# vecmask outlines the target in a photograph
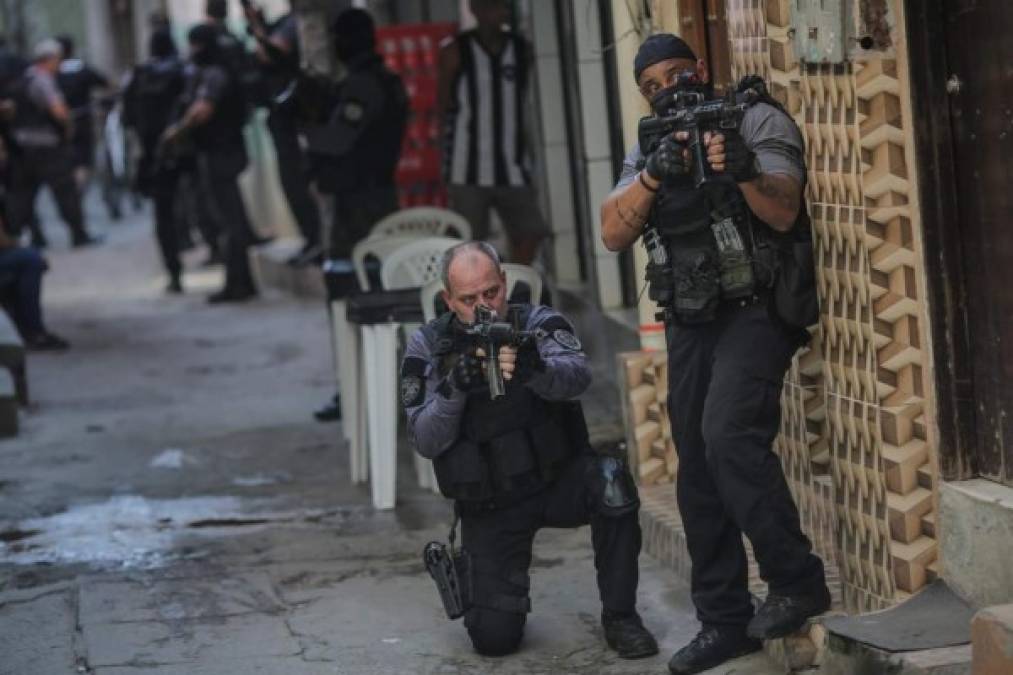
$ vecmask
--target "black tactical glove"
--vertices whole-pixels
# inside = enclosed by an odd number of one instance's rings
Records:
[[[521,385],[527,383],[536,373],[545,371],[545,364],[542,359],[536,344],[533,342],[528,342],[518,348],[516,361],[511,382]]]
[[[731,175],[737,183],[747,182],[755,179],[761,174],[755,153],[749,149],[740,133],[736,130],[729,130],[721,131],[724,137],[725,159],[725,172]]]
[[[484,371],[484,360],[475,355],[475,349],[470,349],[459,356],[451,374],[451,379],[455,388],[464,393],[470,393],[479,391],[483,389],[488,389],[488,384]]]
[[[667,179],[683,176],[689,172],[689,166],[685,156],[687,146],[668,135],[661,141],[656,149],[647,159],[645,169],[650,177],[658,181],[663,181]]]

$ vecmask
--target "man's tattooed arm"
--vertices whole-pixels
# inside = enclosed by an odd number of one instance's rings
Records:
[[[786,232],[791,229],[798,215],[801,204],[801,186],[795,178],[786,174],[770,173],[762,173],[754,180],[740,184],[741,190],[753,212],[776,230]]]

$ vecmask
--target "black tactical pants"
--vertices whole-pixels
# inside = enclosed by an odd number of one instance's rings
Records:
[[[741,535],[750,539],[761,575],[773,593],[788,595],[815,593],[825,585],[822,561],[812,553],[810,542],[801,530],[798,511],[790,493],[778,458],[770,448],[780,425],[780,395],[783,378],[798,342],[770,319],[763,303],[746,307],[730,306],[723,308],[714,322],[696,327],[673,326],[668,329],[669,377],[669,411],[679,458],[677,496],[692,564],[691,588],[699,620],[706,625],[746,625],[754,613],[747,586],[747,559]]]
[[[244,147],[239,146],[218,149],[198,156],[198,167],[202,193],[211,214],[223,236],[222,244],[226,276],[224,291],[239,293],[254,291],[255,287],[248,260],[248,249],[254,243],[255,235],[249,220],[238,183],[239,174],[245,169],[248,159]]]
[[[609,515],[600,506],[602,483],[596,480],[597,460],[593,455],[582,455],[571,462],[557,481],[545,491],[505,508],[482,512],[462,510],[463,548],[471,554],[473,567],[473,605],[463,619],[476,651],[485,655],[496,656],[513,652],[519,646],[530,605],[528,571],[532,558],[532,545],[535,534],[542,527],[573,528],[590,523],[599,591],[604,609],[622,613],[635,611],[641,532],[636,509],[621,515]]]
[[[80,194],[74,178],[73,151],[70,146],[27,148],[11,160],[10,193],[8,199],[8,218],[12,232],[18,235],[24,226],[31,224],[35,218],[35,202],[40,187],[45,184],[50,188],[60,215],[68,227],[74,242],[80,242],[87,238]]]
[[[267,123],[273,139],[277,157],[280,181],[287,201],[306,244],[319,244],[321,236],[321,221],[318,204],[308,190],[309,180],[306,159],[299,142],[298,132],[290,116],[273,110],[268,118]]]

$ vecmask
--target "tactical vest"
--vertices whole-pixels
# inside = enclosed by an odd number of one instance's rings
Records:
[[[11,88],[12,97],[15,103],[15,116],[10,125],[11,133],[16,149],[29,151],[34,148],[62,146],[66,139],[66,132],[63,126],[33,100],[28,92],[31,79],[36,76],[29,69]]]
[[[137,66],[131,83],[124,98],[124,119],[127,124],[135,128],[145,145],[156,143],[161,135],[171,122],[176,102],[183,89],[184,75],[184,65],[177,57],[153,60]]]
[[[799,264],[811,270],[812,261],[810,225],[804,201],[792,230],[787,233],[778,232],[753,213],[732,177],[716,177],[710,187],[695,189],[689,176],[666,180],[649,213],[648,223],[661,237],[669,262],[664,268],[649,263],[647,274],[652,299],[667,310],[666,316],[680,324],[689,325],[713,321],[722,301],[751,301],[760,299],[771,301],[778,317],[792,328],[802,328],[816,321],[814,272],[800,281],[795,274],[795,288],[784,290],[786,279]],[[759,91],[759,97],[747,100],[771,104],[787,114],[755,78],[746,77],[739,86],[740,93],[747,87]],[[798,307],[798,294],[806,294],[805,308]],[[729,239],[742,244],[742,253],[736,252]]]
[[[433,461],[440,492],[447,498],[471,503],[509,504],[542,491],[556,480],[569,460],[590,447],[586,425],[580,403],[576,401],[548,401],[539,397],[529,387],[507,383],[506,396],[492,401],[485,390],[469,394],[461,420],[459,435],[452,445]],[[434,354],[442,373],[450,373],[460,349],[453,335],[454,316],[449,313],[429,326],[439,335]],[[531,306],[523,305],[520,325],[525,325]]]

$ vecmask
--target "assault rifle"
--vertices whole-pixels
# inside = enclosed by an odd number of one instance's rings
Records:
[[[691,174],[694,187],[699,188],[713,181],[707,158],[703,138],[705,132],[721,132],[725,130],[737,130],[756,92],[749,90],[739,96],[731,87],[724,98],[706,101],[702,93],[695,91],[677,91],[655,108],[660,108],[658,115],[642,118],[639,123],[638,134],[641,151],[645,157],[655,150],[664,137],[680,131],[688,132],[692,159]]]
[[[536,332],[521,330],[517,323],[518,315],[514,314],[512,323],[498,321],[498,317],[495,311],[482,305],[476,308],[473,324],[462,327],[462,331],[467,340],[477,342],[484,352],[484,368],[491,399],[496,399],[505,395],[505,386],[499,364],[498,353],[501,346],[520,347],[537,338]]]

